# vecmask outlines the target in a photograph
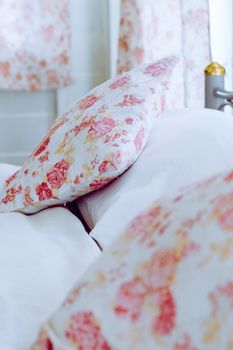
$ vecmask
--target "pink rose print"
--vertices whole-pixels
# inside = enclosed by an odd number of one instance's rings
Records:
[[[133,124],[133,118],[126,118],[125,120],[126,124],[131,125]]]
[[[24,191],[24,204],[26,207],[32,205],[33,205],[33,200],[30,195],[31,189],[28,185]]]
[[[233,194],[229,193],[231,194],[224,195],[219,198],[215,201],[216,203],[215,208],[213,212],[214,217],[216,217],[221,227],[226,231],[232,231],[233,229]]]
[[[79,108],[82,110],[84,110],[90,107],[96,103],[96,101],[100,98],[98,97],[93,95],[89,95],[91,96],[88,96],[83,99],[82,100],[79,105]]]
[[[123,77],[119,79],[118,79],[110,85],[110,88],[113,89],[118,89],[116,88],[121,87],[130,81],[130,77],[129,76],[125,76]]]
[[[103,161],[99,167],[100,174],[101,173],[103,173],[116,169],[116,166],[113,164],[114,163],[108,160],[104,160],[106,161]]]
[[[154,306],[155,317],[152,323],[152,329],[155,334],[166,335],[171,333],[175,326],[176,314],[175,302],[172,294],[170,290],[172,281],[176,272],[177,260],[175,257],[175,253],[171,250],[162,250],[155,253],[145,266],[141,272],[141,277],[135,277],[133,280],[123,283],[119,289],[116,296],[116,302],[114,308],[116,315],[120,317],[130,317],[132,322],[136,322],[141,316],[144,305],[147,304],[145,300],[149,300],[149,304]]]
[[[113,119],[105,117],[104,118],[98,121],[94,121],[91,126],[88,132],[88,134],[92,137],[99,137],[103,136],[109,132],[116,126],[116,122]]]
[[[162,214],[163,210],[161,206],[156,206],[148,211],[148,212],[141,215],[140,215],[134,219],[129,228],[127,232],[127,233],[130,237],[134,237],[137,236],[140,242],[143,243],[147,241],[151,236],[151,232],[146,228],[151,226],[149,225],[153,223],[155,224],[156,217],[160,216]],[[156,227],[158,229],[161,224],[159,220]]]
[[[65,337],[72,343],[73,343],[78,350],[111,350],[111,348],[101,333],[101,329],[99,325],[92,312],[78,312],[71,317],[67,329],[65,333]]]
[[[136,149],[137,153],[139,153],[140,152],[142,148],[143,142],[145,136],[145,132],[143,127],[141,127],[136,136],[134,140],[134,142]]]
[[[118,103],[116,106],[123,107],[125,107],[139,104],[143,104],[145,101],[144,99],[140,99],[133,95],[124,95],[124,97],[123,101]]]
[[[93,190],[97,190],[109,183],[112,179],[108,178],[109,179],[95,180],[90,184],[91,189]]]
[[[226,230],[228,230],[232,231],[233,229],[233,208],[231,209],[229,209],[219,215],[219,222],[222,227]]]
[[[190,337],[190,336],[185,334],[183,337],[183,339],[175,344],[175,346],[174,350],[198,350],[197,348],[192,345],[192,341]]]
[[[119,316],[129,316],[132,322],[137,321],[140,316],[145,296],[145,289],[143,285],[141,280],[139,278],[135,278],[134,280],[124,283],[120,288],[117,295],[117,301],[115,307],[115,313]]]
[[[159,306],[159,315],[155,317],[152,327],[154,333],[157,334],[163,335],[167,335],[171,333],[175,326],[176,312],[175,303],[172,294],[169,292],[161,292],[159,299],[158,308]]]
[[[47,183],[43,182],[41,184],[37,186],[35,190],[37,195],[38,195],[39,199],[39,201],[41,201],[49,199],[53,197],[52,191],[49,189]]]
[[[178,59],[177,57],[171,57],[173,58],[168,58],[147,66],[144,72],[144,74],[153,76],[153,77],[165,74],[173,68],[176,63],[177,63]]]
[[[46,137],[42,142],[35,150],[32,155],[33,156],[35,157],[42,153],[46,148],[48,145],[50,141],[50,137]]]
[[[58,189],[62,186],[65,181],[67,177],[67,173],[69,168],[69,163],[65,160],[63,160],[57,163],[56,163],[54,167],[48,171],[47,176],[48,183],[50,184],[52,188],[54,188]]]
[[[233,308],[233,281],[228,281],[230,282],[225,283],[225,285],[217,287],[216,289],[209,294],[209,300],[211,304],[211,313],[210,318],[213,319],[217,320],[220,325],[224,326],[225,323],[227,318],[232,314]]]
[[[229,306],[233,311],[233,282],[228,282],[227,284],[222,287],[218,287],[220,288],[218,290],[222,297],[224,297],[228,300]]]
[[[224,179],[225,182],[229,182],[233,181],[233,171],[231,171]]]
[[[144,280],[145,284],[154,288],[155,289],[162,288],[166,288],[172,281],[174,277],[178,261],[173,250],[165,249],[159,251],[154,254],[148,263],[145,267],[144,276]]]
[[[5,78],[7,78],[9,76],[10,72],[10,63],[8,62],[0,62],[0,75],[1,75]]]
[[[22,187],[20,186],[16,187],[18,188],[13,188],[15,187],[9,188],[6,192],[6,196],[0,201],[4,204],[7,205],[7,203],[11,202],[15,199],[16,195],[21,193],[22,191]]]
[[[142,48],[135,48],[133,52],[132,53],[133,56],[137,64],[141,64],[143,63],[144,53],[144,49]]]
[[[8,186],[17,176],[19,172],[19,170],[15,172],[15,173],[5,180],[5,185]]]
[[[41,164],[42,164],[47,161],[49,160],[49,153],[47,150],[44,155],[40,156],[38,159]]]
[[[37,340],[35,344],[33,345],[31,350],[54,350],[54,348],[51,341],[50,341],[46,331],[42,330],[39,335],[39,336]]]
[[[207,11],[204,9],[200,8],[195,11],[189,11],[187,15],[184,20],[185,20],[185,23],[193,29],[197,34],[203,32],[206,27],[208,24],[209,17],[208,15],[208,11]]]

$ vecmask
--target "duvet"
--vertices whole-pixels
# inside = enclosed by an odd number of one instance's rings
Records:
[[[36,215],[28,216],[18,213],[8,213],[0,214],[0,350],[27,350],[35,338],[41,325],[62,302],[70,289],[87,268],[96,258],[99,254],[99,250],[96,244],[87,234],[79,220],[65,208],[57,207],[40,212]],[[15,169],[1,164],[0,169],[1,179],[8,176],[8,172]]]
[[[232,136],[233,120],[224,117],[223,113],[211,111],[200,112],[191,112],[193,119],[187,109],[187,121],[179,117],[179,112],[174,113],[177,121],[166,121],[154,129],[154,133],[143,153],[134,166],[109,186],[89,197],[84,197],[80,207],[85,219],[95,226],[88,237],[80,221],[66,209],[62,207],[51,208],[32,216],[27,216],[17,213],[0,214],[0,350],[29,350],[41,326],[62,303],[69,291],[82,275],[86,276],[85,271],[95,261],[99,254],[99,250],[92,237],[105,249],[115,239],[119,236],[134,217],[160,197],[174,195],[179,187],[187,186],[208,176],[233,167],[232,154],[233,140]],[[131,289],[125,288],[119,308],[130,315],[131,301],[127,299],[128,292],[133,293],[137,304],[137,285]],[[49,326],[46,327],[34,349],[47,350],[46,339]],[[98,294],[101,298],[101,283],[104,283],[104,275],[93,270],[92,276],[98,277]],[[0,174],[3,180],[15,169],[0,165]],[[176,349],[196,349],[187,342],[184,334],[184,341],[179,342]],[[68,349],[79,349],[76,334],[71,333],[77,344],[69,344]],[[85,308],[88,303],[85,296],[85,306],[78,303],[80,310],[84,310],[86,316],[90,315]],[[105,267],[114,263],[110,253],[109,264],[105,256]],[[92,318],[89,320],[96,331],[99,327]],[[145,231],[143,219],[140,223],[141,234]],[[143,175],[146,167],[147,181],[143,183]],[[94,293],[92,299],[93,312],[95,308]],[[101,214],[94,216],[97,206]],[[81,339],[88,344],[89,338],[85,337]],[[91,337],[94,329],[87,329]],[[171,110],[169,114],[172,120],[174,114]],[[86,198],[89,206],[84,207]],[[95,343],[91,349],[97,350]],[[107,293],[105,300],[109,305]],[[153,160],[153,169],[149,169]],[[104,335],[109,334],[103,329]],[[134,226],[135,232],[139,228]],[[185,137],[181,136],[184,131]]]

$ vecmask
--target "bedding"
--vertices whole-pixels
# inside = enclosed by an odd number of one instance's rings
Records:
[[[233,169],[187,187],[173,197],[156,201],[145,211],[133,220],[120,238],[109,248],[108,248],[71,291],[63,304],[43,327],[37,340],[30,350],[97,350],[186,349],[230,349],[233,341],[232,327],[233,323],[233,281],[232,277],[233,259]],[[112,230],[119,230],[115,226]]]
[[[80,221],[66,209],[61,207],[47,209],[35,215],[27,216],[20,213],[0,213],[0,350],[27,350],[35,337],[41,325],[61,303],[70,289],[91,263],[96,259],[100,252],[98,247],[85,231]]]
[[[103,248],[111,242],[116,231],[110,229],[116,225],[123,228],[129,220],[153,200],[162,196],[170,195],[183,186],[209,176],[215,172],[222,171],[233,165],[232,151],[233,147],[233,121],[232,117],[217,111],[205,109],[178,109],[164,112],[159,121],[154,124],[147,144],[140,157],[122,176],[101,190],[94,192],[77,200],[76,204],[88,225],[92,229],[91,236],[95,238]]]
[[[92,191],[102,187],[122,173],[135,161],[143,149],[147,139],[152,119],[164,108],[165,92],[169,87],[169,81],[175,68],[179,63],[179,57],[171,56],[150,64],[144,65],[131,71],[118,76],[97,87],[81,100],[75,102],[69,110],[57,120],[48,133],[19,171],[11,176],[0,190],[0,212],[18,211],[26,213],[34,213],[46,207],[64,203]]]
[[[20,169],[20,167],[15,165],[4,163],[0,163],[0,189],[4,184],[5,180],[11,176],[9,175],[11,175]]]

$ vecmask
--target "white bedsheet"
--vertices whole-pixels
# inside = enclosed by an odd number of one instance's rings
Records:
[[[80,221],[66,209],[61,207],[55,207],[31,216],[26,216],[20,213],[0,213],[0,350],[28,350],[36,335],[40,326],[63,301],[67,293],[81,275],[99,254],[99,249],[85,231]],[[0,164],[0,181],[16,169]]]

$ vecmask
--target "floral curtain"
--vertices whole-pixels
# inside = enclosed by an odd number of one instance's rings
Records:
[[[71,83],[70,62],[70,32],[69,13],[68,8],[69,4],[69,0],[0,0],[0,89],[13,90],[35,90],[53,88],[70,84]]]
[[[204,68],[210,61],[209,15],[208,0],[121,0],[121,15],[119,45],[118,70],[120,72],[126,71],[139,64],[146,62],[154,61],[168,55],[180,53],[183,57],[183,62],[178,79],[177,84],[183,85],[183,92],[177,100],[176,106],[204,106],[204,79],[203,72]]]

